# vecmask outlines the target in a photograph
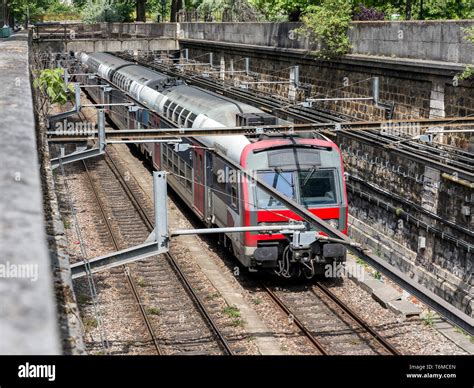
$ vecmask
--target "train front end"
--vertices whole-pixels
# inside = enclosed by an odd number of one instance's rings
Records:
[[[334,143],[324,138],[318,139],[296,138],[262,139],[247,146],[242,155],[241,163],[244,168],[284,195],[304,206],[314,214],[327,222],[333,227],[347,234],[348,208],[343,166],[340,150]],[[309,246],[297,247],[288,240],[292,237],[279,234],[259,234],[247,232],[243,236],[244,243],[243,258],[251,270],[269,269],[284,277],[304,276],[310,278],[317,274],[325,274],[330,277],[334,269],[347,258],[344,245],[320,239]],[[248,180],[243,186],[244,201],[244,224],[250,226],[260,226],[284,224],[293,221],[301,221],[301,217],[289,210],[279,201]],[[320,231],[314,229],[315,234]]]

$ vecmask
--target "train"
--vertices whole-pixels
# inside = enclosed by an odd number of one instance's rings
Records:
[[[335,143],[319,133],[311,137],[289,136],[261,136],[255,139],[240,135],[182,137],[182,142],[189,145],[189,150],[182,151],[172,144],[162,143],[147,143],[137,145],[141,153],[151,161],[154,169],[168,171],[168,184],[198,218],[209,228],[282,225],[292,220],[301,221],[301,217],[289,210],[280,202],[242,176],[227,160],[231,160],[267,183],[286,196],[296,201],[340,231],[347,234],[348,222],[348,205],[341,152]],[[79,53],[79,61],[88,75],[81,75],[80,82],[94,85],[86,90],[96,102],[107,104],[125,102],[130,97],[140,105],[140,109],[133,109],[125,105],[112,105],[107,108],[108,116],[118,128],[164,128],[172,126],[186,128],[249,126],[281,124],[281,119],[252,106],[186,83],[178,79],[105,52]],[[345,247],[337,242],[318,240],[305,255],[296,254],[291,250],[288,235],[246,231],[238,233],[221,233],[220,242],[233,253],[239,262],[251,272],[271,272],[288,278],[302,276],[307,278],[326,273],[326,269],[347,260]]]

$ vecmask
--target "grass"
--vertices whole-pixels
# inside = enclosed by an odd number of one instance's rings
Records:
[[[427,312],[422,319],[423,319],[424,324],[428,326],[433,326],[435,321],[435,318],[436,316],[434,312],[430,310],[427,311]]]
[[[356,258],[356,263],[364,267],[368,267],[367,263],[363,260],[360,258]]]
[[[235,327],[239,327],[243,326],[245,320],[241,319],[241,314],[240,310],[236,307],[232,306],[228,306],[223,309],[223,313],[229,317],[232,318],[231,325],[231,326]]]
[[[256,298],[251,301],[256,305],[260,305],[262,302],[262,300],[258,298]]]
[[[470,335],[464,330],[457,327],[455,327],[455,331],[458,333],[465,335],[469,339],[470,343],[474,343],[474,336]]]
[[[137,281],[137,285],[140,287],[146,287],[147,285],[147,284],[143,278],[139,278]]]
[[[244,322],[244,320],[239,318],[235,319],[233,319],[231,323],[231,326],[235,327],[239,327],[243,326]]]
[[[88,329],[97,328],[98,326],[98,322],[96,318],[85,318],[83,321],[84,326]]]
[[[206,296],[206,299],[209,300],[213,300],[219,297],[220,295],[220,294],[216,292],[216,293],[211,294]]]
[[[154,307],[150,307],[146,309],[147,313],[150,315],[154,315],[158,316],[161,315],[161,310],[158,308]]]
[[[224,308],[223,313],[232,318],[240,318],[241,314],[239,309],[233,306],[228,306]]]
[[[81,294],[76,295],[76,299],[78,304],[83,305],[89,304],[91,300],[91,297],[88,295],[83,293],[79,293]]]
[[[71,224],[68,219],[63,219],[63,224],[65,229],[69,229],[71,228]]]
[[[381,280],[382,274],[378,271],[376,271],[373,275],[373,277],[377,280]]]

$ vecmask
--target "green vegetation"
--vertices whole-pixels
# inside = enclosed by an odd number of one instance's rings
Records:
[[[83,321],[84,326],[86,329],[90,329],[97,328],[98,326],[98,322],[96,318],[85,318]]]
[[[233,306],[228,306],[223,309],[224,314],[225,314],[232,318],[239,318],[241,315],[239,309]]]
[[[80,293],[76,295],[76,299],[78,304],[81,305],[85,305],[90,303],[92,299],[89,295],[82,293]]]
[[[462,334],[468,338],[470,342],[470,343],[474,343],[474,336],[473,336],[469,334],[464,330],[460,328],[456,327],[455,326],[455,331],[458,333]]]
[[[97,0],[88,2],[83,6],[81,15],[82,19],[85,23],[114,22],[131,22],[132,20],[131,15],[135,7],[135,1],[131,0]]]
[[[298,32],[308,37],[314,43],[318,43],[320,47],[315,53],[318,57],[327,59],[344,55],[349,51],[351,47],[347,33],[350,26],[351,18],[351,4],[346,0],[322,0],[320,5],[308,6],[302,16],[303,26]]]
[[[158,308],[154,307],[150,307],[146,309],[147,313],[150,315],[154,315],[158,316],[161,315],[161,310]]]
[[[436,315],[433,311],[429,310],[424,314],[423,319],[424,324],[428,326],[433,326],[435,321]]]
[[[457,80],[466,80],[470,79],[474,77],[474,66],[469,64],[470,65],[467,65],[463,72],[454,77]],[[463,30],[465,34],[465,39],[469,42],[474,45],[474,27],[470,27],[472,28],[467,28]]]
[[[56,68],[54,69],[47,69],[40,71],[36,76],[38,77],[34,80],[33,87],[38,88],[45,93],[46,93],[52,103],[57,103],[62,105],[69,101],[73,99],[75,89],[74,88],[73,84],[70,83],[66,86],[62,77],[64,74],[64,70],[61,68]]]
[[[232,306],[228,306],[223,309],[223,313],[229,317],[232,318],[231,325],[231,326],[235,327],[239,327],[244,325],[244,320],[240,318],[241,314],[240,310],[236,307]]]
[[[221,295],[217,292],[213,293],[209,295],[208,294],[205,298],[208,300],[213,300],[219,297]]]
[[[229,20],[244,21],[256,20],[269,21],[307,21],[311,27],[313,21],[320,20],[329,25],[329,20],[324,19],[323,14],[335,19],[339,30],[344,25],[347,13],[352,20],[401,20],[470,19],[474,18],[474,8],[471,0],[301,0],[73,0],[72,5],[67,5],[61,0],[6,0],[12,19],[23,22],[28,18],[34,21],[51,20],[80,19],[88,23],[103,22],[119,22],[157,20],[159,15],[161,20],[176,21],[179,10],[199,10],[207,20],[220,20],[214,15],[226,15]],[[329,46],[336,44],[337,49],[329,51],[338,52],[348,46],[343,37],[330,31],[332,38],[328,42]],[[328,27],[316,28],[316,35],[320,34],[327,38]],[[333,14],[330,10],[337,10]]]

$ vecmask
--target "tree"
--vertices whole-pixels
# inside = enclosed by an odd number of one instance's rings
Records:
[[[339,57],[349,52],[351,45],[347,34],[352,18],[352,5],[346,0],[322,0],[320,5],[309,6],[302,17],[303,27],[298,30],[299,33],[308,36],[310,41],[318,44],[319,50],[315,53],[318,57],[328,59],[326,58]]]
[[[321,2],[317,0],[249,0],[252,5],[262,14],[264,15],[266,20],[275,21],[299,21],[302,14],[304,12],[312,5],[316,5]]]
[[[136,0],[136,21],[146,22],[146,0]]]
[[[474,66],[470,64],[468,64],[462,73],[458,74],[455,78],[455,79],[462,80],[466,80],[471,79],[474,75]],[[469,42],[474,45],[474,27],[470,27],[472,28],[466,28],[464,29],[465,37],[463,38]]]
[[[86,23],[113,22],[128,22],[132,21],[131,16],[130,16],[133,11],[135,4],[133,0],[97,0],[93,1],[89,1],[84,7],[82,11],[82,20]]]
[[[171,22],[177,22],[177,16],[178,12],[182,9],[183,5],[183,0],[172,0],[171,4],[170,21]]]

